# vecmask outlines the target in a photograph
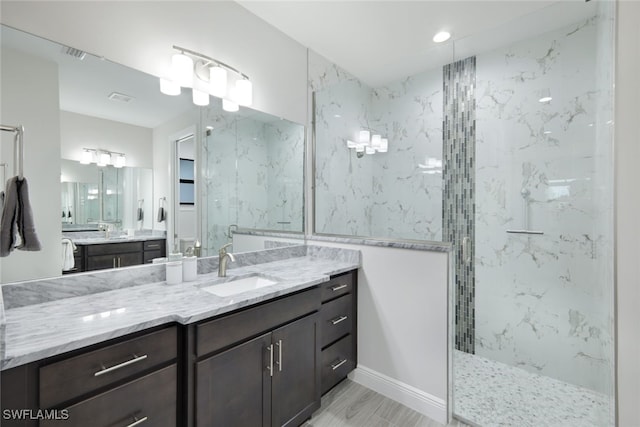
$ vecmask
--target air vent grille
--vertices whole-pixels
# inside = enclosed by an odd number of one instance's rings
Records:
[[[64,46],[63,45],[62,52],[63,54],[71,56],[79,60],[83,60],[86,56],[86,52],[83,51],[72,47]]]
[[[135,98],[134,97],[124,94],[116,92],[113,92],[107,97],[111,100],[127,103],[133,100]]]

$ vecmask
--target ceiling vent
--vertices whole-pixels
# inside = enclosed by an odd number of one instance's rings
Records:
[[[116,92],[113,92],[107,97],[111,100],[127,103],[134,99],[134,97],[124,94]]]
[[[62,51],[63,54],[68,55],[75,58],[79,60],[83,60],[86,56],[86,52],[72,47],[67,46],[63,46]]]

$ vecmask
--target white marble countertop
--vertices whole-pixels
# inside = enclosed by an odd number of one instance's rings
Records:
[[[75,244],[83,245],[102,244],[116,243],[133,242],[153,240],[162,240],[167,238],[163,236],[143,235],[138,236],[122,236],[106,238],[102,237],[79,238],[69,237]]]
[[[329,280],[329,276],[358,268],[357,263],[313,256],[300,257],[229,269],[227,279],[219,279],[215,273],[199,275],[197,281],[173,285],[159,282],[64,299],[5,310],[5,323],[0,345],[0,368],[3,370],[163,324],[172,323],[189,324],[316,285]],[[220,282],[258,273],[277,280],[275,285],[226,297],[219,297],[199,288]]]

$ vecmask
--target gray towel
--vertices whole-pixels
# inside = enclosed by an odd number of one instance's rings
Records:
[[[28,187],[26,177],[21,180],[16,176],[7,181],[7,184],[2,212],[2,217],[0,221],[0,257],[6,257],[14,249],[18,249],[28,251],[37,251],[41,250],[41,246],[35,230],[32,211],[29,200]]]
[[[140,206],[137,210],[137,221],[142,221],[144,217],[143,209]]]
[[[164,207],[160,206],[158,210],[157,221],[158,223],[162,222],[166,220],[166,212],[164,208]]]

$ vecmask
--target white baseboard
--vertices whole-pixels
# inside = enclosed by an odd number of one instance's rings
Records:
[[[359,364],[356,369],[348,375],[351,380],[379,393],[408,407],[440,423],[447,425],[447,410],[446,401],[416,388],[363,366]]]

